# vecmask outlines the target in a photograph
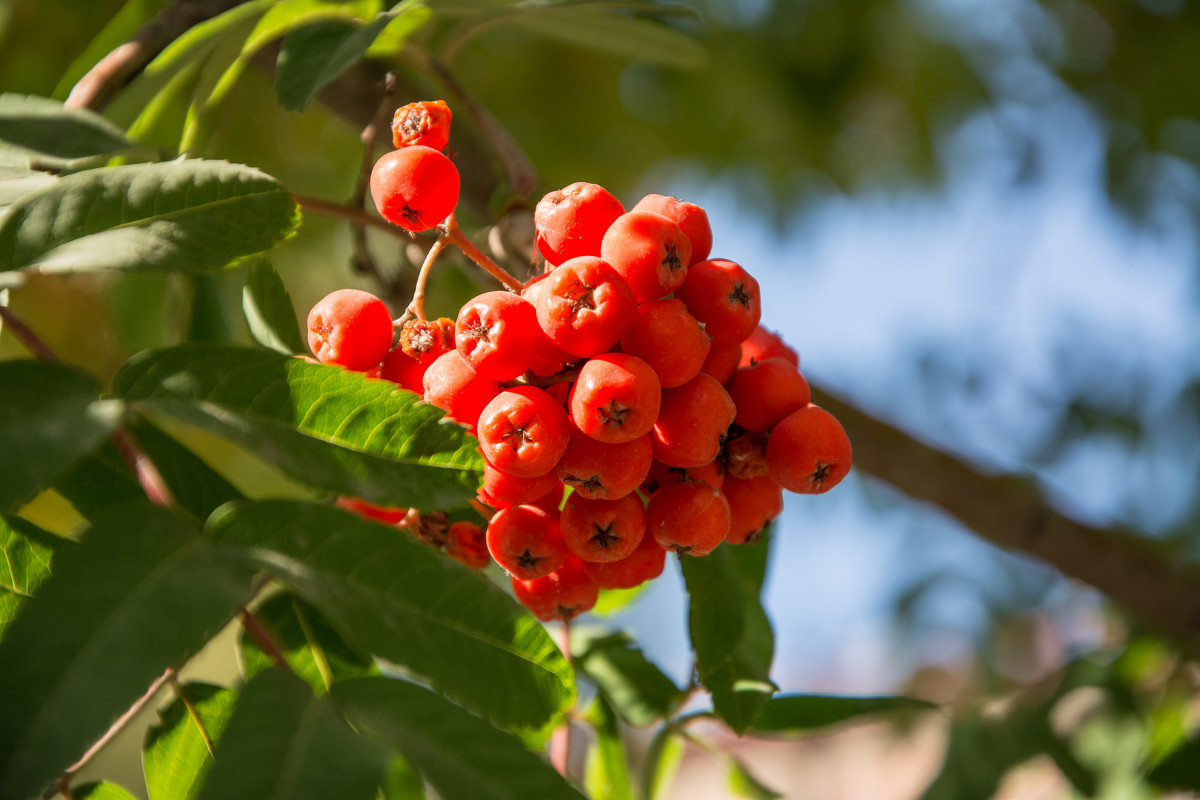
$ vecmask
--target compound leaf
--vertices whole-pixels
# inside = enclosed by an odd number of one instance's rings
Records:
[[[205,776],[212,765],[212,748],[221,738],[231,716],[237,697],[236,690],[210,684],[190,683],[179,686],[177,698],[161,713],[159,723],[148,730],[143,748],[143,767],[150,800],[191,800],[196,797]]]
[[[425,778],[444,800],[582,800],[582,796],[542,759],[528,750],[518,738],[498,729],[434,693],[412,683],[380,677],[367,677],[336,684],[330,693],[357,728],[399,751]]]
[[[383,782],[389,762],[385,751],[354,732],[325,697],[314,697],[308,686],[283,670],[272,669],[261,672],[243,688],[215,754],[214,764],[198,797],[208,800],[375,800],[377,787]]]
[[[128,363],[115,378],[116,393],[144,409],[207,430],[248,448],[298,482],[337,493],[356,496],[381,505],[447,510],[463,506],[481,484],[481,460],[474,440],[459,426],[443,419],[442,412],[389,382],[366,378],[358,373],[288,357],[264,348],[193,344],[144,354]]]
[[[229,506],[210,521],[211,533],[223,546],[240,550],[316,608],[353,648],[403,665],[469,707],[507,726],[528,729],[544,727],[574,702],[574,686],[570,668],[544,629],[491,581],[396,530],[370,522],[333,507],[293,501],[268,501]]]
[[[27,501],[40,489],[51,483],[99,445],[116,426],[123,408],[119,402],[99,400],[100,386],[92,376],[64,364],[43,361],[13,360],[0,363],[0,463],[0,510],[10,510]]]
[[[217,270],[270,248],[291,234],[299,221],[297,206],[290,193],[275,179],[251,167],[220,161],[194,159],[159,163],[109,167],[64,176],[54,184],[15,201],[0,224],[0,271],[33,268],[46,272],[110,269],[159,269],[191,273]]]
[[[178,667],[225,624],[249,592],[250,572],[220,555],[189,520],[145,501],[117,506],[96,518],[78,545],[65,549],[54,561],[54,576],[43,585],[8,628],[0,647],[0,686],[4,686],[4,725],[0,727],[0,783],[6,796],[27,797],[38,793],[68,766],[126,710],[167,667]]]

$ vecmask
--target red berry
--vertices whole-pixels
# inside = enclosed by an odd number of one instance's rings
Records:
[[[460,355],[456,349],[438,357],[427,369],[423,378],[423,400],[444,410],[450,418],[473,429],[483,409],[500,391],[498,383],[477,373],[469,362]]]
[[[818,406],[811,404],[792,413],[773,427],[767,443],[766,458],[771,477],[783,488],[796,493],[813,494],[827,492],[843,479],[851,467],[852,453],[850,442],[842,426],[833,415]]]
[[[536,504],[549,493],[557,491],[558,498],[561,499],[562,485],[553,471],[530,478],[518,477],[498,469],[484,458],[483,484],[478,495],[481,502],[494,508],[523,504]]]
[[[714,340],[743,341],[753,332],[761,317],[760,292],[758,282],[737,263],[723,259],[714,259],[696,263],[688,269],[687,278],[674,295],[684,302],[693,316],[705,325],[705,330]]]
[[[451,110],[443,100],[436,101],[418,101],[404,105],[395,112],[391,126],[394,147],[399,148],[416,145],[425,146],[441,151],[447,145],[452,116]]]
[[[622,204],[610,192],[595,184],[578,182],[544,195],[535,208],[534,219],[538,249],[550,264],[557,265],[577,256],[600,256],[600,244],[605,232],[615,219],[625,212]]]
[[[569,407],[571,419],[579,429],[592,438],[611,443],[627,442],[647,434],[653,427],[659,415],[661,392],[657,376],[649,365],[637,357],[621,353],[605,353],[588,360],[580,370],[570,394]]]
[[[636,320],[621,338],[621,351],[640,357],[654,369],[663,389],[684,385],[699,373],[711,348],[711,341],[701,326],[680,300],[668,298],[643,303],[637,307]]]
[[[691,259],[689,263],[694,263],[706,259],[710,253],[712,242],[712,232],[708,216],[702,208],[694,204],[682,201],[675,197],[651,194],[646,196],[633,207],[632,211],[649,211],[661,214],[676,223],[691,242]]]
[[[753,543],[761,538],[764,527],[779,515],[783,507],[783,489],[768,476],[743,479],[727,476],[722,489],[730,508],[731,516],[730,531],[725,540],[732,544]]]
[[[655,458],[670,466],[683,467],[697,467],[712,461],[719,453],[722,438],[735,417],[736,407],[723,387],[710,376],[701,373],[683,386],[662,390],[661,411],[651,433]]]
[[[531,478],[552,472],[567,447],[571,432],[569,419],[563,407],[540,388],[529,386],[519,386],[498,393],[485,407],[478,418],[477,429],[481,449],[486,459],[500,470],[519,477]]]
[[[585,256],[570,259],[527,288],[525,294],[535,306],[539,325],[554,346],[576,357],[590,357],[609,350],[633,323],[637,313],[637,302],[632,289],[621,275],[599,257]]]
[[[491,563],[491,557],[486,545],[486,539],[484,531],[476,524],[464,521],[451,523],[446,535],[445,551],[448,555],[471,569],[482,569]]]
[[[807,405],[810,400],[810,390],[807,382],[793,364],[780,357],[770,357],[737,370],[725,387],[738,408],[735,420],[740,427],[753,431],[765,431],[792,412]]]
[[[762,361],[772,357],[782,357],[793,365],[799,368],[799,357],[795,350],[786,344],[779,335],[765,328],[760,323],[742,343],[742,355],[738,366],[745,367],[756,361]]]
[[[530,505],[518,505],[496,511],[488,525],[486,536],[487,547],[494,560],[511,575],[522,580],[529,580],[546,575],[562,566],[568,554],[560,529],[558,515]]]
[[[645,534],[646,526],[645,509],[637,495],[633,494],[613,500],[591,500],[572,492],[564,505],[561,518],[562,534],[568,548],[582,559],[597,562],[615,561],[626,557],[635,549]]]
[[[616,219],[604,234],[600,251],[601,258],[610,264],[629,282],[639,303],[657,299],[678,289],[686,278],[691,257],[691,243],[675,223],[662,215],[648,211],[632,211]]]
[[[314,305],[307,318],[308,344],[315,356],[324,363],[339,365],[352,370],[365,371],[379,365],[392,346],[393,330],[391,315],[383,301],[368,292],[352,289],[341,289],[331,293]]]
[[[573,427],[569,444],[555,468],[556,475],[565,484],[572,487],[576,494],[591,499],[615,499],[629,494],[638,488],[647,474],[652,460],[652,445],[648,435],[622,443],[609,443],[596,440]]]
[[[695,467],[673,467],[656,460],[652,461],[651,467],[641,487],[644,493],[649,495],[665,484],[692,481],[703,481],[718,489],[722,488],[725,477],[725,472],[720,460],[715,459],[706,464]]]
[[[384,358],[380,368],[380,377],[397,384],[405,389],[419,394],[423,393],[423,378],[428,365],[407,355],[398,345],[392,349]]]
[[[528,581],[512,578],[513,595],[536,617],[545,622],[557,620],[568,621],[593,608],[598,598],[598,588],[582,569],[582,562],[578,557],[569,554],[566,563],[559,569],[543,577]]]
[[[582,569],[600,589],[627,589],[634,588],[661,575],[665,564],[666,552],[652,536],[644,535],[641,541],[631,554],[622,559],[609,562],[582,562]]]
[[[700,371],[710,375],[720,383],[726,384],[737,369],[742,358],[742,346],[741,342],[722,340],[713,340],[707,357]]]
[[[497,381],[511,380],[523,374],[529,367],[537,353],[541,338],[534,307],[519,295],[504,291],[492,291],[481,294],[464,304],[457,317],[455,338],[457,351],[482,375]]]
[[[415,232],[427,230],[439,224],[455,209],[459,194],[459,173],[450,159],[435,149],[420,145],[413,145],[385,153],[375,164],[370,177],[370,190],[378,212],[385,219],[407,230]]]
[[[721,491],[700,480],[665,484],[652,495],[646,508],[648,533],[664,548],[682,554],[697,556],[707,555],[723,541],[730,529],[730,511],[728,503]]]

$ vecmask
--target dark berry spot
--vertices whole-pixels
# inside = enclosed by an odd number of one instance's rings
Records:
[[[728,300],[732,303],[739,303],[748,308],[751,304],[752,300],[752,296],[747,291],[742,283],[736,283],[728,296]]]
[[[685,265],[682,262],[679,255],[677,246],[671,242],[665,243],[665,253],[662,264],[668,268],[672,273],[684,268]]]
[[[484,342],[490,343],[488,328],[481,321],[476,321],[466,326],[466,331],[469,336]]]
[[[820,488],[827,479],[834,466],[834,463],[824,464],[818,461],[815,470],[810,476],[810,480],[815,488]]]
[[[564,621],[568,621],[574,618],[578,612],[578,606],[573,606],[569,607],[561,605],[557,605],[557,616]]]
[[[595,310],[596,306],[594,298],[594,291],[595,287],[581,282],[577,282],[568,287],[563,297],[568,301],[572,316],[574,316],[584,309]]]
[[[599,475],[594,474],[586,478],[569,475],[563,479],[564,483],[571,485],[590,494],[594,494],[604,489],[603,483]]]
[[[519,449],[522,445],[532,443],[533,439],[525,428],[515,426],[510,422],[506,422],[507,428],[501,439],[511,444],[514,450]]]
[[[604,425],[615,425],[619,426],[623,425],[625,418],[632,409],[620,403],[613,397],[606,405],[597,408],[601,421]]]
[[[533,555],[527,547],[523,553],[518,556],[516,560],[517,565],[523,569],[533,569],[545,557]]]
[[[600,549],[604,550],[621,540],[621,537],[614,533],[613,529],[615,524],[610,522],[608,525],[602,526],[593,523],[593,527],[596,532],[590,539]]]

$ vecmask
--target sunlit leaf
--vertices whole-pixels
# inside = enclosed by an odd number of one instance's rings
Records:
[[[384,749],[357,735],[324,697],[315,697],[307,685],[280,669],[262,671],[242,689],[216,753],[214,764],[198,797],[210,800],[373,800],[390,762]]]
[[[303,111],[322,88],[361,58],[378,35],[393,17],[389,14],[381,14],[365,25],[346,19],[332,19],[310,24],[291,32],[284,38],[276,66],[276,97],[281,106],[290,111]]]
[[[588,719],[592,723],[596,738],[589,746],[585,768],[585,786],[591,800],[632,800],[635,796],[628,768],[624,744],[621,738],[616,713],[602,697],[596,700],[588,714]]]
[[[242,296],[242,307],[251,334],[259,344],[288,355],[307,352],[307,347],[297,324],[295,307],[289,293],[280,276],[266,259],[260,259],[251,264],[248,270]]]
[[[250,167],[220,161],[192,160],[110,167],[65,176],[53,185],[14,202],[0,225],[0,271],[34,267],[46,272],[104,269],[161,269],[184,272],[202,272],[224,268],[247,256],[267,250],[291,234],[299,219],[296,205],[289,192],[270,176]]]
[[[664,725],[659,729],[648,746],[642,767],[642,776],[640,784],[644,800],[654,800],[665,795],[683,758],[684,745],[672,727]]]
[[[391,506],[446,510],[463,506],[481,483],[481,460],[475,441],[462,427],[442,419],[443,412],[387,381],[368,379],[358,373],[287,357],[265,348],[189,345],[144,354],[128,363],[115,378],[115,391],[142,409],[209,430],[250,449],[294,479],[305,484]]]
[[[571,648],[577,667],[597,684],[608,700],[627,723],[634,726],[646,726],[667,716],[684,698],[684,693],[656,666],[647,660],[634,641],[626,634],[619,632],[606,633],[595,629],[579,628],[572,630]]]
[[[402,665],[471,708],[505,726],[541,729],[574,702],[572,671],[542,626],[488,579],[404,534],[332,507],[292,501],[273,501],[230,506],[213,517],[211,534],[226,548],[237,548],[314,606],[352,647]]]
[[[97,113],[83,109],[66,109],[60,102],[41,97],[12,94],[0,94],[0,166],[58,170],[75,161],[100,156],[110,156],[141,148],[138,143],[129,139],[121,129]]]
[[[75,800],[135,800],[135,797],[122,787],[116,784],[105,781],[85,784],[71,787],[71,797]]]
[[[415,684],[387,678],[362,678],[336,684],[330,694],[359,729],[401,752],[445,800],[582,800],[582,796],[561,777],[546,761],[529,751],[519,739],[456,706],[436,694]]]
[[[176,699],[160,714],[159,722],[147,731],[142,756],[146,785],[151,800],[191,800],[197,796],[205,776],[212,765],[212,749],[221,738],[231,716],[237,697],[236,690],[204,683],[189,683],[180,685]]]
[[[729,769],[728,776],[730,789],[734,796],[754,800],[784,800],[784,796],[762,783],[747,767],[743,762],[735,758],[731,758],[729,762]]]
[[[4,725],[0,727],[0,783],[8,796],[27,797],[38,793],[70,764],[169,667],[179,667],[225,624],[249,591],[250,571],[221,556],[189,520],[143,501],[119,506],[99,516],[77,545],[66,549],[54,560],[54,574],[21,611],[0,642],[0,686],[4,686]]]

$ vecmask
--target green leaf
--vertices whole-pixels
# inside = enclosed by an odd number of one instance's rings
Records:
[[[322,88],[359,60],[393,17],[389,12],[377,15],[369,24],[361,25],[348,19],[331,19],[310,24],[292,31],[285,36],[277,59],[275,87],[276,97],[281,106],[290,111],[302,112]]]
[[[389,506],[447,510],[463,506],[482,482],[482,464],[475,440],[461,426],[442,419],[443,412],[387,381],[369,379],[358,373],[287,357],[267,349],[203,345],[188,345],[144,354],[130,361],[115,378],[116,394],[137,402],[139,408],[208,430],[244,446],[291,477],[311,486]]]
[[[783,795],[766,786],[751,773],[744,763],[732,757],[729,761],[729,787],[734,796],[754,800],[785,800]]]
[[[658,730],[647,749],[642,768],[641,788],[643,800],[654,800],[667,791],[684,755],[684,745],[672,727],[664,725]]]
[[[733,655],[744,634],[746,625],[746,588],[731,558],[728,546],[723,546],[703,558],[683,557],[679,558],[689,598],[688,627],[699,675],[702,680],[720,669]]]
[[[57,178],[44,172],[27,169],[0,166],[0,219],[7,208],[22,197],[52,185],[56,182]]]
[[[0,647],[0,685],[5,687],[4,725],[0,727],[0,783],[7,796],[25,797],[36,794],[65,769],[125,711],[167,667],[179,667],[225,624],[249,592],[249,572],[220,556],[189,520],[144,502],[116,507],[98,517],[77,546],[68,548],[54,561],[54,577],[43,585],[6,632]]]
[[[269,501],[231,506],[210,521],[212,533],[224,546],[238,548],[318,609],[351,646],[405,666],[471,708],[509,727],[542,728],[573,704],[574,688],[572,672],[544,628],[488,579],[394,529],[369,522],[336,508],[292,501]]]
[[[144,422],[136,422],[130,426],[130,433],[157,468],[167,485],[177,506],[202,522],[218,507],[228,502],[242,498],[242,494],[203,461],[184,446],[151,424]]]
[[[421,777],[406,759],[396,755],[392,760],[387,777],[380,791],[379,800],[426,800],[425,786]]]
[[[603,697],[598,697],[589,712],[588,717],[595,731],[595,739],[589,747],[585,768],[585,785],[590,800],[633,800],[634,794],[628,768],[624,744],[621,739],[616,713]]]
[[[904,715],[938,709],[935,704],[920,699],[898,696],[855,697],[801,694],[785,694],[773,697],[767,701],[751,726],[749,731],[754,735],[802,735],[815,730],[851,721],[861,721],[865,717],[877,717],[881,715]]]
[[[356,727],[401,752],[445,800],[559,800],[582,800],[582,796],[542,759],[525,748],[522,742],[424,688],[407,682],[379,677],[367,677],[336,684],[330,693]]]
[[[712,695],[714,711],[739,735],[745,733],[759,714],[765,702],[778,690],[770,680],[769,673],[774,650],[774,638],[770,623],[756,596],[749,596],[751,600],[746,607],[746,624],[743,637],[729,661],[715,672],[702,680]]]
[[[1200,740],[1194,739],[1186,742],[1180,747],[1169,754],[1146,774],[1146,781],[1161,788],[1195,792],[1200,791]]]
[[[6,630],[17,617],[29,598],[0,588],[0,642],[4,638]]]
[[[622,632],[606,632],[591,628],[576,628],[571,631],[572,639],[571,647],[576,667],[596,683],[607,699],[626,722],[634,727],[643,727],[667,716],[687,696],[659,668],[647,660],[630,636]]]
[[[307,352],[307,347],[298,325],[293,301],[280,276],[266,259],[260,259],[250,264],[243,291],[243,310],[251,335],[259,344],[288,355]]]
[[[79,460],[52,483],[52,488],[66,498],[78,513],[88,519],[111,505],[127,501],[142,500],[145,496],[144,491],[115,446],[111,439],[102,443],[98,449]]]
[[[385,776],[389,759],[383,749],[354,733],[325,697],[314,697],[308,686],[283,670],[273,669],[260,673],[243,688],[215,755],[215,762],[199,795],[202,800],[373,800]]]
[[[511,24],[537,34],[554,38],[579,47],[605,51],[623,58],[636,59],[678,68],[697,69],[707,64],[708,55],[704,47],[695,39],[659,22],[615,13],[584,5],[530,5],[529,12],[512,17]]]
[[[290,593],[282,593],[271,598],[255,610],[255,617],[272,636],[294,673],[311,686],[317,695],[325,693],[335,681],[377,673],[377,669],[371,659],[352,648],[324,619],[316,609]],[[241,642],[241,652],[244,676],[248,678],[273,665],[274,658],[263,651],[248,632],[243,631]]]
[[[353,20],[364,22],[376,16],[383,8],[383,0],[283,0],[274,5],[262,17],[245,43],[245,52],[252,54],[271,41],[283,36],[293,30],[318,21],[333,19]]]
[[[0,564],[0,589],[27,596],[32,596],[51,573],[51,563],[56,554],[69,544],[69,540],[54,535],[19,517],[0,514],[0,555],[4,556]]]
[[[42,97],[0,93],[0,165],[11,167],[25,167],[44,170],[60,170],[79,160],[103,156],[108,157],[141,148],[139,144],[129,139],[120,128],[95,112],[83,109],[66,109],[60,102]]]
[[[0,454],[0,510],[10,510],[27,501],[41,488],[52,482],[99,445],[116,426],[123,411],[122,403],[99,399],[100,386],[93,377],[65,364],[24,360],[0,361]]]
[[[35,267],[44,272],[104,269],[162,269],[184,272],[202,272],[224,268],[247,256],[267,250],[288,236],[299,222],[297,207],[289,192],[268,175],[250,167],[219,161],[195,159],[163,163],[108,167],[65,176],[51,186],[14,202],[0,225],[0,271]]]
[[[236,690],[210,684],[188,683],[180,686],[175,700],[159,714],[159,722],[147,731],[142,756],[146,785],[150,800],[191,800],[197,796],[205,776],[213,764],[212,749],[221,738],[229,722],[237,697]]]
[[[119,785],[104,781],[106,782],[94,782],[71,788],[71,797],[75,800],[137,800],[134,796]]]

